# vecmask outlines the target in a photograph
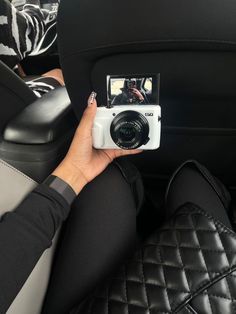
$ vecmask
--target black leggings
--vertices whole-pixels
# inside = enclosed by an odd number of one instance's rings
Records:
[[[129,186],[115,166],[111,166],[108,170],[85,189],[78,199],[64,229],[63,236],[55,261],[53,272],[46,299],[43,314],[62,313],[68,313],[71,308],[80,302],[87,294],[92,289],[118,265],[128,254],[133,252],[136,233],[136,211],[132,195]],[[229,205],[229,195],[222,185],[201,166],[193,162],[188,162],[181,166],[172,178],[167,193],[166,204],[167,220],[182,205],[189,201],[204,209],[227,226],[231,226],[226,210]]]
[[[111,165],[103,174],[98,177],[83,190],[77,199],[75,203],[63,230],[59,248],[55,257],[55,261],[43,312],[49,314],[55,314],[68,313],[70,309],[86,296],[92,289],[115,269],[127,256],[133,252],[135,248],[136,228],[136,208],[134,198],[130,186],[124,178],[119,169],[116,165]]]

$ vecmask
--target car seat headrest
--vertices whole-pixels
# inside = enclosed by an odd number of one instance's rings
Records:
[[[236,51],[236,1],[212,0],[207,1],[183,0],[176,1],[170,0],[150,0],[146,1],[122,0],[99,0],[95,1],[81,0],[61,0],[58,21],[59,43],[61,62],[65,77],[68,90],[73,104],[81,105],[86,103],[86,98],[94,87],[91,75],[94,66],[98,60],[120,54],[130,54],[151,53],[171,51]],[[119,72],[120,63],[117,68]]]

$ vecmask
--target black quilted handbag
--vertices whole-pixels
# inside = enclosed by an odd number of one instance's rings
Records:
[[[177,212],[175,216],[149,238],[131,260],[122,267],[104,286],[99,288],[86,300],[72,311],[73,314],[160,314],[176,313],[187,314],[191,313],[228,314],[236,313],[236,237],[235,233],[197,207],[191,204],[186,204]]]

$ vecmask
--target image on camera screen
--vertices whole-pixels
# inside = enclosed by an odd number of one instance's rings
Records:
[[[109,107],[119,105],[159,105],[159,94],[160,78],[160,74],[147,74],[149,75],[144,74],[142,75],[107,75],[107,98]]]

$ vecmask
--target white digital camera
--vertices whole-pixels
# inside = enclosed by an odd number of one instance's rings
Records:
[[[108,99],[107,106],[98,108],[94,123],[92,132],[93,138],[93,146],[97,149],[124,149],[129,150],[131,149],[152,150],[158,149],[160,145],[161,123],[161,109],[159,105],[159,93],[160,75],[134,75],[130,76],[107,76],[107,95]]]

